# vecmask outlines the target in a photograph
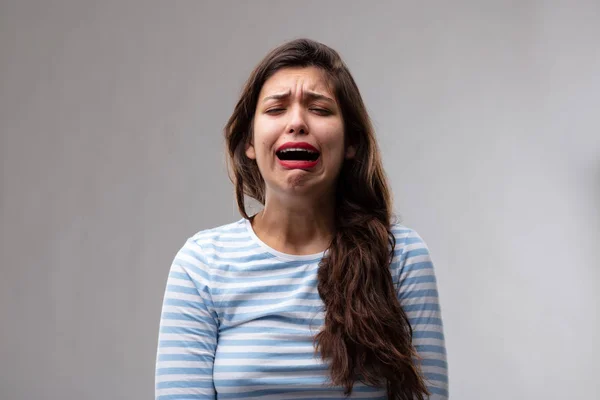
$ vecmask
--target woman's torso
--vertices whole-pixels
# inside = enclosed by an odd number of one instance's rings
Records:
[[[282,254],[268,247],[257,238],[244,219],[197,240],[211,263],[211,284],[210,293],[218,326],[218,336],[213,371],[213,379],[218,399],[237,398],[242,391],[249,398],[254,397],[278,399],[291,398],[298,399],[345,398],[342,388],[330,386],[328,366],[315,351],[313,339],[323,325],[323,303],[317,291],[317,276],[318,264],[324,254],[293,256]],[[351,398],[385,399],[385,389],[369,387],[356,382]]]

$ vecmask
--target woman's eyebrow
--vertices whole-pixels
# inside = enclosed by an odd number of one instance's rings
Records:
[[[311,100],[323,100],[335,104],[335,101],[331,98],[325,95],[316,92],[310,91],[305,91],[305,97]],[[275,94],[268,96],[263,99],[263,102],[273,99],[277,100],[286,98],[291,95],[291,91],[288,91],[284,93]]]

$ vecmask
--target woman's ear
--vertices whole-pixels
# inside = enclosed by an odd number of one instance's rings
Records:
[[[254,146],[253,145],[251,140],[247,142],[245,146],[245,153],[248,158],[254,160],[256,159],[256,155]]]

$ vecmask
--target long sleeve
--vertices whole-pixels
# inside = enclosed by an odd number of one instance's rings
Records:
[[[199,246],[190,238],[176,255],[170,269],[163,301],[156,360],[155,381],[155,399],[160,400],[187,400],[214,399],[213,368],[214,357],[217,344],[218,322],[213,307],[209,289],[210,273]]]
[[[413,343],[418,354],[421,358],[421,367],[425,377],[427,386],[431,394],[430,400],[443,400],[448,399],[448,369],[442,320],[434,268],[428,248],[422,238],[414,230],[405,230],[404,241],[405,246],[399,258],[399,284],[398,295],[400,303],[407,315],[413,330]]]

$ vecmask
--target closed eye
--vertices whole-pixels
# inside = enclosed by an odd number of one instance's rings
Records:
[[[324,114],[330,114],[330,111],[326,109],[316,108],[311,108],[310,110],[318,112]]]
[[[316,112],[323,115],[328,115],[332,113],[329,110],[320,108],[310,108],[309,110]],[[275,114],[285,110],[284,108],[273,108],[266,111],[265,112],[265,113],[270,114]]]

